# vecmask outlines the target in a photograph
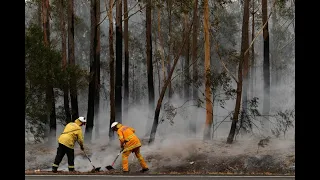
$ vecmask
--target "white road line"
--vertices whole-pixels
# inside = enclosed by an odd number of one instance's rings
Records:
[[[264,178],[268,177],[277,178],[295,178],[295,176],[274,176],[270,175],[262,176],[240,176],[236,175],[232,176],[221,176],[203,175],[198,175],[200,176],[192,175],[171,175],[173,176],[165,175],[149,175],[151,176],[143,175],[144,176],[138,175],[134,175],[130,176],[124,175],[24,175],[27,177],[58,177],[56,176],[64,177],[68,176],[75,177],[128,177],[132,178],[133,177],[150,178],[150,177],[161,178],[175,177],[182,178],[188,178],[192,177],[196,178],[201,177],[208,177],[213,178],[211,177],[222,178],[220,177],[229,178]]]

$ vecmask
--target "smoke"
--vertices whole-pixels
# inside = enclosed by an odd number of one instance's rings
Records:
[[[138,106],[130,107],[129,114],[130,119],[124,120],[123,124],[135,128],[137,136],[141,139],[143,145],[141,148],[141,153],[146,160],[150,168],[154,170],[161,170],[161,168],[182,166],[194,161],[197,161],[197,157],[204,156],[208,158],[219,156],[234,156],[244,154],[255,154],[257,147],[258,138],[254,136],[244,136],[238,137],[234,144],[228,146],[225,142],[232,123],[226,122],[219,126],[215,132],[214,140],[210,141],[202,141],[205,116],[205,110],[198,108],[196,136],[192,138],[189,137],[188,125],[188,121],[183,114],[184,111],[178,108],[177,113],[173,120],[173,124],[166,120],[159,124],[157,131],[155,143],[149,146],[147,143],[149,137],[143,137],[146,132],[146,123],[148,119],[148,113],[146,106]],[[99,124],[100,128],[100,138],[93,141],[91,147],[86,147],[86,151],[95,167],[102,167],[101,170],[105,170],[105,166],[110,165],[120,150],[118,140],[109,143],[108,133],[109,125],[109,112],[105,111],[101,111]],[[43,144],[37,145],[32,145],[26,144],[26,169],[35,169],[50,170],[56,153],[56,149],[47,147]],[[75,149],[75,166],[77,171],[85,172],[91,170],[92,166],[76,144]],[[295,143],[291,140],[282,140],[272,139],[272,149],[283,150],[283,153]],[[141,167],[132,153],[129,158],[130,167],[137,170]],[[180,107],[185,101],[180,99],[175,95],[171,101],[174,107]],[[223,118],[222,114],[227,114],[225,109],[218,108],[214,121],[219,121]],[[68,170],[66,155],[58,168],[62,170]],[[234,103],[230,100],[225,107],[230,110],[234,108]],[[115,164],[115,168],[121,169],[121,155]],[[191,106],[186,111],[191,113],[194,107]],[[159,117],[162,117],[165,113],[163,109]],[[64,129],[59,128],[57,134]]]
[[[201,159],[216,159],[217,157],[234,156],[245,154],[256,156],[258,137],[251,134],[247,135],[238,136],[234,144],[230,145],[225,143],[227,137],[230,130],[231,122],[229,117],[225,118],[234,110],[235,100],[228,100],[223,108],[214,105],[213,119],[214,127],[213,141],[202,141],[206,113],[204,104],[199,108],[192,106],[193,102],[185,103],[187,100],[179,97],[180,92],[176,92],[170,101],[176,109],[176,114],[171,122],[165,118],[165,111],[163,107],[168,100],[165,98],[163,102],[159,120],[165,119],[160,122],[157,131],[155,143],[150,146],[147,144],[149,137],[143,137],[150,129],[146,130],[147,121],[154,121],[148,118],[147,98],[142,96],[142,105],[129,104],[129,119],[123,119],[123,124],[133,127],[143,144],[141,151],[151,170],[161,169],[167,167],[177,167]],[[104,171],[104,167],[111,164],[119,151],[119,144],[118,139],[110,144],[108,138],[110,114],[109,100],[108,102],[103,94],[100,109],[99,119],[95,119],[95,126],[99,127],[99,139],[95,137],[96,130],[94,127],[92,145],[86,148],[93,164],[97,167],[101,166]],[[293,108],[295,103],[294,92],[294,65],[289,64],[286,70],[291,72],[285,76],[281,76],[279,85],[273,86],[270,92],[271,114],[276,110],[283,110]],[[50,170],[56,153],[56,147],[48,147],[44,144],[34,145],[26,144],[25,159],[25,169],[35,169]],[[89,35],[87,31],[90,27],[89,6],[76,3],[76,13],[83,21],[75,30],[85,34],[84,40],[80,41],[80,37],[76,36],[76,41],[88,43],[76,43],[76,55],[80,65],[85,68],[88,68],[88,51],[84,51],[89,47],[88,41],[84,41]],[[255,66],[256,70],[254,96],[259,98],[259,109],[262,113],[263,88],[262,53],[263,45],[261,37],[256,40],[255,46],[257,53]],[[261,150],[263,154],[267,154],[268,150],[275,151],[282,154],[294,153],[294,144],[293,137],[289,136],[287,140],[272,139],[269,146]],[[75,149],[75,166],[77,171],[88,171],[93,168],[88,160],[76,144]],[[86,116],[87,106],[87,88],[79,92],[78,100],[80,116]],[[139,78],[136,89],[141,94],[147,90],[143,84],[146,84],[146,78]],[[190,119],[196,123],[196,135],[191,139],[188,127]],[[129,24],[133,27],[135,24],[143,22],[144,17],[137,15],[130,18]],[[129,162],[130,168],[140,168],[137,160],[132,153],[129,158]],[[155,101],[157,102],[159,89],[157,83],[158,79],[156,67],[154,68],[155,86]],[[62,170],[67,170],[67,158],[66,155],[58,168]],[[108,35],[108,25],[107,21],[101,24],[103,33]],[[56,138],[57,138],[63,130],[63,126],[58,124]],[[121,154],[119,158],[115,163],[115,167],[120,169],[121,163]],[[253,127],[255,134],[259,134],[260,123],[257,123],[257,127]],[[147,77],[139,70],[135,71],[137,77]],[[178,77],[172,82],[173,86],[178,83],[180,77]],[[57,106],[62,105],[62,97],[57,100]],[[128,28],[135,32],[140,32],[135,29],[144,27],[139,25],[134,29]],[[137,52],[132,52],[132,56],[136,60],[140,58],[133,55]],[[200,92],[198,97],[203,100],[205,99]],[[203,92],[205,91],[203,86],[198,89]],[[144,44],[144,36],[139,40]],[[173,77],[180,73],[174,71]],[[102,10],[105,4],[101,4]],[[136,95],[130,94],[130,98]],[[178,63],[177,68],[182,65]],[[110,89],[107,85],[105,89]],[[199,72],[203,71],[200,67]],[[104,61],[105,57],[100,59]],[[108,77],[105,82],[108,83]],[[82,132],[85,133],[85,127]],[[182,58],[178,61],[182,62]],[[233,86],[235,89],[235,82]]]

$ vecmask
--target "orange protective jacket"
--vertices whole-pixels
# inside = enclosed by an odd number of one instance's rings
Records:
[[[123,153],[124,152],[129,151],[135,148],[140,147],[141,147],[141,143],[139,138],[135,135],[135,129],[131,128],[133,127],[125,126],[121,125],[117,131],[118,137],[119,137],[120,145],[124,147]]]

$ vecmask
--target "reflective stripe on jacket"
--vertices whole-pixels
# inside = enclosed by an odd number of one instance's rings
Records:
[[[74,145],[77,140],[78,140],[79,144],[83,146],[84,141],[83,138],[82,130],[80,126],[79,127],[80,122],[77,122],[77,120],[74,122],[68,123],[65,128],[63,132],[58,139],[58,142],[72,149],[74,149]]]
[[[134,129],[131,127],[125,126],[121,126],[117,131],[117,132],[120,142],[121,145],[125,144],[123,152],[125,152],[133,149],[137,147],[140,147],[141,145],[140,139],[135,135],[135,129]]]

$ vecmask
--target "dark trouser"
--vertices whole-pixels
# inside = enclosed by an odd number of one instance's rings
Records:
[[[74,149],[69,148],[64,145],[59,143],[59,145],[57,149],[57,153],[53,164],[52,167],[52,171],[57,171],[58,168],[60,163],[62,160],[65,154],[67,154],[68,161],[68,165],[69,171],[74,171]]]

